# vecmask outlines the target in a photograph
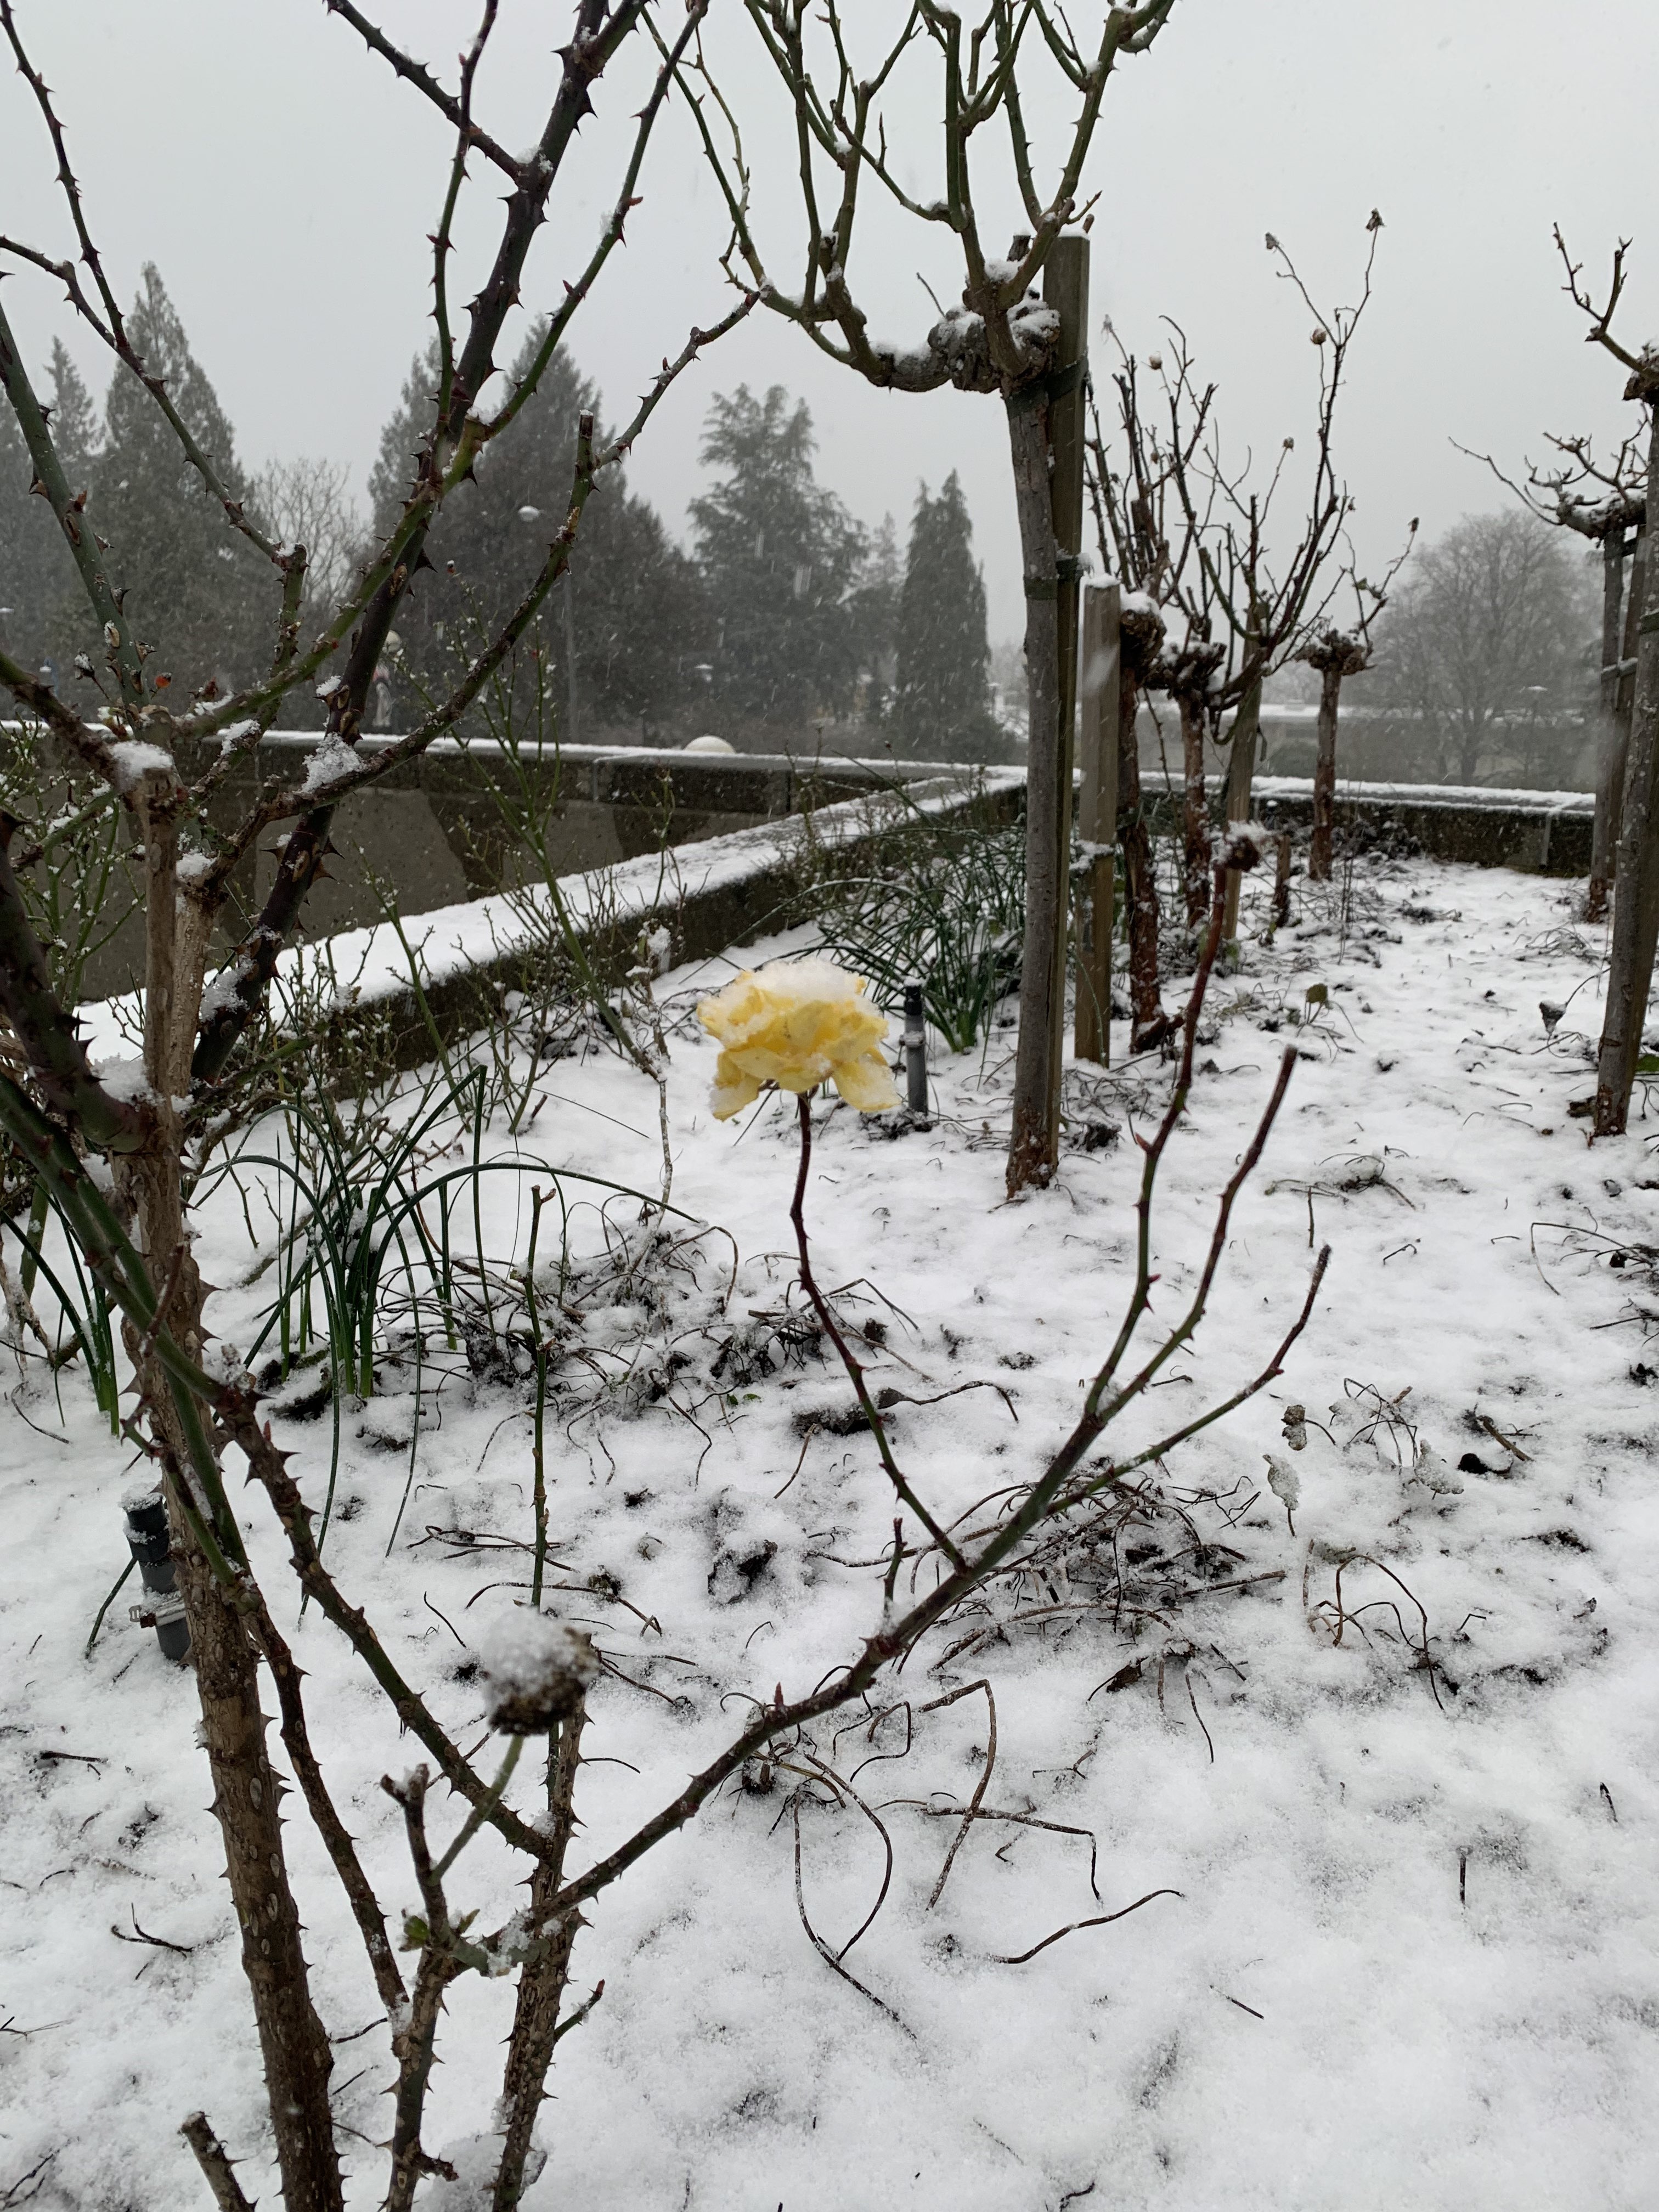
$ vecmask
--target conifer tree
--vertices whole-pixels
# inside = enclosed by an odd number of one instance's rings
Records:
[[[0,415],[0,641],[33,671],[56,661],[76,627],[81,601],[67,545],[46,501],[31,491],[34,474],[20,431],[9,410]],[[97,444],[96,412],[88,390],[61,342],[53,342],[51,373],[53,395],[50,415],[55,441],[67,476],[76,491],[86,488]]]
[[[88,473],[101,444],[97,408],[84,381],[61,340],[53,340],[51,365],[53,395],[51,420],[54,443],[67,475],[77,489],[88,482]]]
[[[576,738],[620,722],[651,737],[692,698],[707,632],[698,576],[647,501],[629,495],[618,469],[590,495],[571,568],[550,600],[540,634],[555,672],[552,696],[565,738],[571,737],[569,646],[574,646]],[[535,398],[479,457],[475,480],[453,493],[427,544],[433,571],[423,574],[401,612],[398,632],[406,683],[392,684],[397,719],[414,705],[420,689],[440,684],[471,625],[496,628],[510,611],[531,550],[550,541],[566,518],[580,415],[599,410],[599,393],[562,350],[551,360]],[[378,539],[401,514],[438,376],[435,348],[413,362],[398,410],[386,427],[369,487]],[[531,331],[512,372],[516,380],[526,372],[543,333]]]
[[[896,681],[896,641],[903,574],[894,520],[889,513],[872,537],[859,581],[850,599],[856,635],[864,719],[875,722],[884,716]]]
[[[94,530],[112,541],[117,566],[112,579],[154,671],[169,674],[179,700],[212,679],[225,688],[252,679],[274,627],[275,594],[264,562],[228,525],[147,391],[125,368],[117,368],[106,401],[103,448],[88,462],[90,489],[87,514]],[[154,264],[147,264],[128,322],[129,337],[149,373],[164,378],[171,399],[234,498],[244,496],[247,485],[235,455],[234,431],[209,379],[191,353],[184,327]]]
[[[913,518],[897,628],[897,684],[892,716],[904,749],[922,758],[985,758],[997,735],[991,711],[987,603],[982,575],[971,551],[971,524],[958,477],[953,471],[934,498],[921,486]]]
[[[792,408],[784,387],[775,386],[760,399],[741,385],[734,393],[716,398],[707,418],[702,459],[722,473],[720,483],[691,505],[699,559],[718,628],[713,678],[716,701],[732,713],[799,731],[814,714],[845,714],[853,702],[861,656],[852,598],[866,550],[864,533],[836,496],[815,481],[811,415],[803,401]]]

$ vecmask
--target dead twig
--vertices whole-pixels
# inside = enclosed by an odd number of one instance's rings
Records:
[[[1092,1927],[1111,1924],[1158,1898],[1166,1895],[1184,1899],[1184,1893],[1170,1887],[1160,1887],[1141,1897],[1130,1905],[1111,1914],[1091,1917],[1060,1928],[1024,1953],[994,1958],[993,1963],[1016,1965],[1026,1963],[1048,1948],[1072,1933]]]
[[[894,2008],[851,1974],[842,1962],[842,1959],[812,1926],[805,1907],[804,1893],[799,1821],[799,1791],[796,1792],[791,1802],[794,1842],[794,1883],[798,1911],[803,1927],[813,1946],[832,1971],[899,2027],[908,2035],[914,2034]]]
[[[979,1690],[986,1695],[988,1714],[988,1745],[981,1772],[959,1829],[949,1847],[942,1869],[927,1902],[929,1911],[938,1905],[956,1856],[978,1814],[994,1766],[997,1744],[997,1725],[994,1697],[988,1679],[981,1678],[921,1707],[923,1713],[942,1709]]]
[[[136,1910],[130,1907],[135,1933],[130,1936],[116,1924],[112,1923],[111,1933],[124,1942],[145,1944],[186,1957],[193,1955],[195,1946],[187,1946],[155,1936],[142,1929],[136,1918]]]

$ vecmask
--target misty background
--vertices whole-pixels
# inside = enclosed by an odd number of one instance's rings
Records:
[[[1152,55],[1120,66],[1084,182],[1095,207],[1091,314],[1144,360],[1175,319],[1218,398],[1226,452],[1264,453],[1310,430],[1318,379],[1306,307],[1274,274],[1263,236],[1281,238],[1322,306],[1352,301],[1373,206],[1385,217],[1374,291],[1337,423],[1337,462],[1358,502],[1351,529],[1360,565],[1383,569],[1417,515],[1425,547],[1507,495],[1453,441],[1495,453],[1513,473],[1547,453],[1544,432],[1589,432],[1610,447],[1632,423],[1617,375],[1565,298],[1550,225],[1559,221],[1594,290],[1633,216],[1617,149],[1638,143],[1659,91],[1650,0],[1589,0],[1568,11],[1533,0],[1411,1],[1382,12],[1287,0],[1264,12],[1213,0],[1181,0]],[[431,331],[425,225],[387,218],[383,251],[362,252],[363,211],[439,188],[449,150],[448,129],[314,0],[26,1],[27,33],[64,110],[90,215],[118,296],[132,299],[152,262],[234,432],[242,471],[271,484],[303,454],[371,520],[383,436]],[[629,464],[627,490],[688,550],[715,479],[702,455],[715,400],[780,386],[811,413],[817,480],[874,546],[891,515],[901,563],[919,491],[956,478],[1004,675],[1024,615],[1001,408],[945,389],[924,398],[878,392],[817,354],[800,331],[759,311],[674,388]],[[726,226],[686,115],[672,109],[653,146],[627,240],[580,319],[573,365],[614,422],[693,325],[714,321],[730,297],[717,262]],[[738,9],[716,6],[708,46],[716,75],[742,118],[763,246],[780,284],[799,283],[790,118]],[[516,342],[580,271],[614,191],[621,149],[610,125],[639,105],[642,80],[606,76],[572,193],[532,251]],[[854,283],[877,331],[916,343],[959,283],[951,248],[869,198]],[[0,228],[61,253],[71,251],[48,145],[25,85],[0,79]],[[478,82],[477,112],[509,146],[532,137],[535,97],[566,10],[507,5]],[[33,360],[46,362],[56,340],[100,401],[112,366],[43,277],[24,271],[8,282],[8,309]],[[388,27],[449,82],[475,12],[450,0],[403,0]],[[931,160],[939,136],[927,55],[893,85],[889,131]],[[1638,238],[1621,325],[1629,337],[1659,326],[1659,239]],[[486,246],[490,185],[477,167],[452,270],[453,297],[465,300]],[[1035,145],[1053,147],[1071,117],[1057,81],[1027,117]],[[938,183],[921,158],[898,164],[906,187],[928,195]],[[988,243],[1021,222],[986,191]],[[873,37],[892,32],[890,5],[861,11]]]

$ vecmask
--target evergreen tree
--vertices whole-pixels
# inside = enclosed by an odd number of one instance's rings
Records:
[[[858,647],[862,718],[869,721],[879,720],[885,712],[896,681],[896,647],[902,572],[894,520],[889,513],[873,535],[850,602]]]
[[[89,472],[101,445],[96,406],[86,385],[61,341],[53,340],[51,368],[53,393],[50,422],[54,445],[70,485],[77,489],[89,482]]]
[[[851,599],[864,556],[865,535],[835,496],[814,480],[811,416],[804,402],[791,407],[782,386],[772,386],[760,400],[741,385],[734,394],[716,398],[707,418],[702,459],[723,474],[723,482],[691,504],[699,558],[718,629],[714,682],[716,699],[738,714],[798,727],[815,714],[845,714],[852,706],[860,664],[860,640]]]
[[[982,575],[971,554],[971,522],[957,476],[953,471],[935,498],[922,485],[913,517],[897,627],[897,681],[892,715],[905,750],[921,757],[982,759],[993,749],[997,736],[991,712],[987,603]]]
[[[10,409],[0,410],[0,641],[32,670],[54,659],[74,626],[79,594],[71,552],[45,499],[32,494],[33,465]],[[70,483],[77,489],[87,487],[97,441],[96,415],[90,396],[61,343],[53,343],[50,422]]]
[[[532,401],[478,459],[475,480],[453,493],[426,547],[434,573],[423,574],[399,618],[399,640],[407,685],[393,684],[392,714],[399,720],[447,688],[470,641],[498,627],[523,594],[568,510],[580,414],[599,410],[599,393],[562,350],[554,356]],[[587,501],[570,570],[546,601],[539,635],[554,670],[553,698],[569,736],[568,641],[574,642],[578,738],[617,722],[638,726],[647,735],[690,700],[707,630],[698,578],[647,503],[628,495],[622,471],[610,469]],[[390,532],[410,489],[420,442],[429,423],[438,369],[435,344],[414,362],[398,410],[386,427],[369,486],[378,538]],[[515,380],[526,374],[541,334],[532,331],[513,368]]]
[[[156,671],[170,675],[179,699],[212,678],[225,687],[251,680],[270,649],[281,586],[258,551],[230,527],[216,501],[183,457],[175,435],[150,395],[128,370],[118,366],[106,403],[104,445],[86,464],[91,489],[86,514],[97,533],[109,541],[112,580]],[[169,397],[234,498],[243,496],[246,485],[235,456],[234,432],[210,382],[191,352],[185,331],[154,265],[148,264],[128,323],[129,337],[149,371],[165,379]]]

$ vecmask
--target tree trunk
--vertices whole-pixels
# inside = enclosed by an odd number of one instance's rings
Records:
[[[1337,732],[1343,669],[1335,659],[1321,671],[1321,694],[1316,727],[1316,747],[1312,808],[1312,830],[1308,872],[1310,880],[1328,881],[1333,863]]]
[[[1592,858],[1584,908],[1584,919],[1593,923],[1605,919],[1618,840],[1628,731],[1626,724],[1626,745],[1620,744],[1617,718],[1622,639],[1624,533],[1610,531],[1602,541],[1602,611],[1599,699],[1600,729]],[[1635,603],[1638,589],[1632,575],[1632,603]]]
[[[1142,811],[1137,729],[1138,687],[1127,667],[1121,684],[1118,756],[1119,839],[1123,854],[1129,943],[1129,973],[1132,1015],[1131,1051],[1139,1052],[1157,1046],[1169,1032],[1171,1024],[1161,1005],[1158,969],[1159,908],[1152,840]]]
[[[1638,667],[1622,801],[1607,1004],[1599,1058],[1593,1129],[1596,1137],[1624,1131],[1646,1013],[1659,924],[1659,562],[1644,562],[1638,623]],[[1659,438],[1651,427],[1656,397],[1649,392],[1650,441],[1646,497],[1648,515],[1659,514]]]
[[[1639,650],[1639,626],[1645,590],[1646,559],[1645,532],[1638,532],[1626,598],[1620,665],[1614,708],[1615,746],[1612,854],[1616,863],[1619,835],[1621,828],[1623,792],[1636,693]]]
[[[1079,590],[1085,451],[1082,383],[1086,349],[1089,244],[1075,232],[1057,240],[1042,272],[1045,301],[1059,317],[1053,376],[1007,395],[1006,404],[1027,600],[1026,647],[1030,723],[1028,747],[1026,917],[1018,1047],[1006,1183],[1009,1194],[1048,1183],[1057,1166],[1063,1068]]]
[[[288,1878],[279,1808],[280,1785],[270,1763],[259,1697],[257,1654],[241,1615],[197,1541],[180,1505],[191,1480],[185,1436],[162,1363],[129,1322],[123,1329],[154,1432],[161,1443],[178,1583],[188,1623],[199,1705],[231,1893],[242,1936],[242,1964],[253,2005],[287,2212],[338,2212],[343,2201],[329,2100],[331,2051],[310,1996],[297,1908]],[[185,995],[179,994],[175,820],[159,806],[146,805],[141,816],[145,838],[147,952],[144,1051],[146,1076],[161,1109],[161,1130],[155,1146],[122,1163],[119,1174],[134,1206],[161,1322],[192,1359],[201,1357],[203,1289],[183,1218],[179,1126],[170,1099],[183,1089],[198,1007],[188,994],[194,949],[185,947]]]
[[[558,2017],[580,1914],[573,1908],[555,1925],[549,1920],[549,1905],[562,1884],[564,1860],[574,1825],[574,1798],[585,1711],[580,1704],[560,1724],[550,1748],[547,1790],[550,1832],[555,1849],[549,1856],[538,1861],[532,1874],[526,1928],[531,1939],[546,1943],[547,1949],[521,1969],[498,2114],[504,2142],[492,2199],[492,2212],[515,2212],[523,2191],[526,2168],[558,2031]]]
[[[1212,892],[1212,846],[1208,812],[1204,751],[1205,720],[1201,703],[1183,694],[1177,698],[1183,750],[1183,823],[1185,914],[1189,927],[1200,926],[1208,915]]]
[[[1480,759],[1485,735],[1484,721],[1465,720],[1462,724],[1463,733],[1458,748],[1458,781],[1464,787],[1474,787],[1477,782]]]
[[[299,1915],[287,1874],[279,1801],[282,1787],[270,1763],[255,1650],[243,1620],[190,1530],[179,1501],[187,1477],[185,1449],[164,1370],[129,1326],[125,1333],[155,1429],[163,1438],[174,1559],[188,1626],[201,1714],[201,1739],[208,1754],[231,1895],[242,1937],[241,1960],[253,2005],[285,2204],[291,2212],[338,2212],[343,2200],[329,2101],[332,2054],[311,1999]],[[174,1285],[165,1311],[169,1331],[191,1357],[200,1357],[202,1290],[181,1225],[177,1160],[151,1156],[132,1164],[148,1271],[159,1297]]]
[[[1259,675],[1244,691],[1234,722],[1224,802],[1225,819],[1231,823],[1251,819],[1253,776],[1259,735],[1261,683]],[[1242,871],[1230,868],[1226,872],[1223,934],[1225,943],[1237,939]],[[1247,641],[1247,648],[1255,642],[1253,635]]]

